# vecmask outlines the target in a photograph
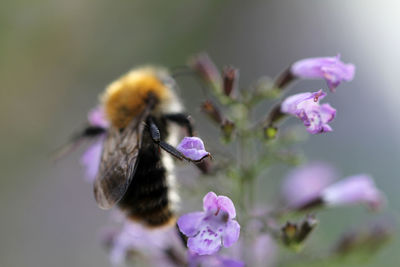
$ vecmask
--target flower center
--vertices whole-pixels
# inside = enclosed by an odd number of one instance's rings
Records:
[[[315,94],[314,98],[314,102],[318,102],[319,98],[320,97],[322,97],[320,96],[324,93],[322,92],[324,91],[320,90]]]

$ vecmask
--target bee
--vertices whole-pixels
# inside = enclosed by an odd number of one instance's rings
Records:
[[[174,215],[178,199],[175,183],[173,158],[189,160],[171,144],[176,144],[179,133],[179,127],[185,127],[189,135],[193,136],[193,126],[187,115],[183,113],[183,106],[176,93],[176,84],[173,78],[165,69],[158,67],[142,67],[131,71],[109,85],[101,96],[100,101],[106,117],[110,124],[108,128],[94,127],[89,127],[82,132],[81,137],[92,137],[105,134],[99,169],[94,184],[94,196],[99,207],[103,209],[109,209],[116,205],[131,219],[142,223],[150,227],[156,227],[176,222]]]

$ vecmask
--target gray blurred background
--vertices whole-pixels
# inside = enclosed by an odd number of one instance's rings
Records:
[[[340,52],[344,61],[357,65],[355,80],[339,87],[336,94],[329,94],[328,100],[339,112],[332,125],[335,131],[328,135],[314,136],[302,145],[310,159],[331,161],[345,176],[361,172],[373,174],[380,188],[387,193],[388,207],[383,213],[398,220],[400,204],[399,190],[400,122],[399,115],[400,78],[398,64],[400,57],[400,3],[394,0],[300,1],[221,1],[213,0],[191,1],[176,1],[34,0],[3,0],[0,4],[0,109],[1,170],[0,189],[1,213],[0,226],[0,266],[108,266],[107,255],[99,244],[99,231],[109,220],[109,214],[98,209],[93,199],[91,186],[83,181],[83,172],[79,165],[80,149],[55,165],[49,158],[51,151],[67,140],[70,135],[84,124],[88,110],[96,104],[98,95],[108,83],[134,66],[147,63],[155,63],[172,67],[184,64],[191,55],[200,51],[207,51],[219,65],[232,64],[241,70],[241,85],[244,86],[262,75],[275,75],[290,63],[300,58],[318,56],[333,56]],[[342,208],[320,213],[321,223],[311,242],[311,246],[329,247],[341,231],[371,217],[363,208]],[[181,81],[181,95],[199,125],[204,122],[197,108],[202,96],[198,85],[184,77]],[[363,266],[398,266],[400,245],[396,237],[393,242]],[[294,90],[308,91],[326,87],[324,81],[305,81],[295,85]],[[207,131],[198,129],[206,140],[214,137]]]

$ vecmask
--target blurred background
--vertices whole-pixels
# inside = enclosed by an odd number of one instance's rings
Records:
[[[399,88],[400,31],[400,2],[394,0],[304,1],[281,0],[277,1],[175,1],[35,0],[3,0],[0,4],[0,143],[1,170],[0,189],[1,210],[0,229],[0,266],[109,266],[107,255],[99,243],[99,233],[109,220],[109,213],[98,209],[93,199],[91,186],[83,181],[83,171],[79,165],[80,149],[56,164],[50,158],[51,152],[62,144],[85,123],[88,110],[96,105],[99,94],[108,83],[136,65],[154,63],[170,67],[184,64],[191,55],[206,50],[218,65],[232,64],[240,69],[241,86],[245,86],[263,74],[274,76],[294,61],[305,57],[342,55],[343,61],[354,63],[357,67],[355,81],[340,86],[335,94],[329,94],[327,99],[339,112],[333,124],[334,132],[327,135],[314,136],[302,145],[309,160],[325,160],[335,165],[344,176],[360,173],[370,173],[375,179],[378,186],[387,194],[388,204],[382,215],[398,220],[400,206],[398,165],[400,158]],[[361,207],[329,210],[320,213],[320,225],[310,241],[311,250],[319,246],[329,248],[339,234],[350,226],[355,227],[372,216]],[[198,107],[202,98],[199,86],[189,78],[181,78],[180,83],[182,97],[198,125],[206,125]],[[398,266],[400,244],[396,236],[391,243],[363,266]],[[294,85],[293,91],[309,91],[326,87],[324,81],[305,81]],[[216,139],[206,128],[198,128],[206,141]]]

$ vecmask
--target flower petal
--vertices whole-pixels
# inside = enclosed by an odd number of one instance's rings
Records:
[[[230,219],[232,219],[236,217],[236,213],[234,205],[230,198],[229,198],[225,196],[218,196],[217,199],[217,204],[220,209],[228,213]]]
[[[298,105],[302,102],[306,100],[308,100],[312,98],[312,94],[308,92],[304,93],[302,93],[293,95],[288,97],[282,102],[281,107],[281,111],[284,113],[288,113],[293,115],[297,115],[298,109],[299,111]]]
[[[380,206],[383,202],[384,198],[382,193],[377,189],[373,180],[370,176],[362,174],[346,178],[326,188],[322,193],[322,197],[325,203],[329,205],[344,205],[364,203],[368,205],[372,208],[376,208]]]
[[[245,263],[241,261],[224,257],[220,257],[221,267],[244,267],[245,265]]]
[[[103,144],[104,140],[104,136],[102,136],[85,151],[80,160],[81,165],[83,165],[85,169],[85,177],[88,182],[94,182],[95,178],[96,178],[100,163]]]
[[[218,209],[218,204],[217,199],[218,199],[217,195],[213,192],[208,192],[203,199],[203,207],[205,211],[217,211]]]
[[[199,225],[201,221],[204,217],[204,212],[194,212],[183,215],[179,218],[177,222],[180,231],[184,234],[189,237],[196,235],[198,231]]]
[[[332,166],[321,162],[313,162],[315,163],[310,163],[301,167],[296,168],[290,172],[285,179],[282,186],[282,195],[289,207],[295,209],[304,205],[311,201],[320,195],[321,192],[336,179],[338,175]]]
[[[321,119],[323,123],[327,123],[331,121],[335,118],[336,114],[336,109],[333,108],[330,104],[326,103],[325,103],[320,106],[320,113]]]
[[[218,254],[210,255],[205,255],[199,256],[201,255],[196,254],[189,250],[188,253],[188,257],[189,267],[243,267],[245,266],[243,262],[223,256]]]
[[[108,128],[109,124],[109,123],[106,119],[104,111],[102,107],[96,107],[89,112],[88,117],[89,122],[92,126],[96,126],[106,128]]]
[[[223,244],[225,247],[229,247],[236,243],[239,237],[240,233],[240,226],[238,222],[233,220],[230,221],[229,220],[223,236]]]
[[[199,161],[205,157],[209,156],[211,154],[205,150],[204,144],[202,140],[200,138],[196,137],[185,137],[177,147],[178,152],[179,151],[188,158],[189,158],[195,161]]]
[[[199,234],[197,236],[188,238],[188,242],[187,245],[189,249],[199,255],[210,255],[215,253],[220,249],[221,245],[221,236],[218,234],[212,231],[212,233],[208,232],[206,228],[203,228]]]
[[[297,61],[292,65],[291,69],[291,73],[295,76],[302,78],[309,79],[321,78],[325,79],[331,91],[332,91],[343,81],[350,81],[353,79],[355,71],[355,66],[352,64],[346,64],[340,60],[340,55],[333,57],[309,58]]]

